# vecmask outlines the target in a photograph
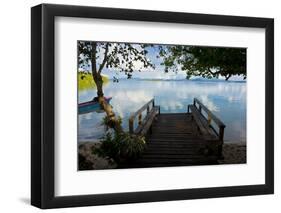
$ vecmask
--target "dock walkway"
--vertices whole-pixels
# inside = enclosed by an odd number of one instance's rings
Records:
[[[157,167],[176,166],[199,165],[205,165],[216,164],[218,159],[221,158],[221,152],[223,141],[223,136],[225,125],[198,100],[194,98],[194,104],[187,106],[188,109],[186,113],[160,113],[160,106],[154,106],[154,101],[153,99],[131,116],[129,123],[131,133],[145,135],[147,144],[146,149],[140,158],[132,162],[120,165],[123,168],[134,168]],[[138,118],[138,124],[137,128],[134,128],[135,118]],[[143,119],[143,111],[146,110],[146,115]],[[213,126],[217,123],[217,128]]]

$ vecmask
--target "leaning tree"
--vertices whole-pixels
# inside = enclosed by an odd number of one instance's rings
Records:
[[[142,44],[117,43],[105,42],[101,42],[79,41],[78,44],[78,59],[79,67],[85,68],[80,72],[86,72],[91,73],[97,88],[97,99],[102,109],[105,111],[107,120],[107,125],[114,129],[118,132],[122,131],[120,119],[118,119],[112,109],[111,105],[106,102],[104,97],[103,88],[102,72],[106,69],[119,72],[124,72],[128,78],[132,78],[132,73],[136,70],[141,71],[148,68],[154,68],[154,66],[146,56],[147,54],[147,49],[148,45]]]
[[[181,70],[186,71],[188,80],[191,76],[201,76],[205,78],[217,78],[222,75],[227,80],[232,76],[237,75],[241,75],[246,79],[246,48],[226,48],[224,47],[220,48],[192,46],[172,45],[167,46],[159,45],[159,55],[163,60],[163,64],[167,73],[170,69],[174,71]]]

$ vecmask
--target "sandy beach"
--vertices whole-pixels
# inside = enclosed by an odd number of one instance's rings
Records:
[[[246,142],[225,142],[223,146],[223,153],[224,159],[222,160],[218,160],[219,164],[239,164],[246,163]]]

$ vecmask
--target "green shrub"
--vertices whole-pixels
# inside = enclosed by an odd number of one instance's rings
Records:
[[[126,133],[122,133],[121,136],[121,141],[123,141],[123,145],[121,151],[121,156],[122,156],[127,159],[135,159],[139,157],[141,157],[140,156],[144,150],[146,145],[145,138],[142,136]]]
[[[104,157],[107,156],[114,159],[117,162],[128,160],[137,159],[141,155],[144,150],[146,146],[145,138],[142,136],[126,133],[125,132],[119,133],[113,133],[107,132],[101,141],[102,143],[100,148],[95,151],[98,154]]]

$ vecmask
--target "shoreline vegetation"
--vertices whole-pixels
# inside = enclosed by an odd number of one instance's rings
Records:
[[[84,73],[78,72],[78,90],[81,91],[89,89],[96,89],[97,87],[93,79],[91,74],[87,73]],[[108,84],[110,80],[107,76],[103,75],[102,74],[102,78],[104,85]]]
[[[78,167],[80,171],[87,170],[114,169],[118,167],[118,165],[112,158],[106,157],[102,157],[95,153],[95,150],[100,148],[101,142],[97,141],[90,141],[86,142],[82,142],[78,143],[79,163]],[[223,145],[223,153],[224,159],[220,160],[218,160],[218,165],[229,164],[243,164],[247,163],[246,148],[246,142],[244,141],[241,141],[237,142],[225,142]]]
[[[247,83],[247,81],[245,80],[230,80],[226,81],[222,79],[206,79],[202,78],[188,79],[156,79],[158,78],[152,79],[141,78],[137,78],[133,80],[144,81],[192,81],[190,82],[198,81],[213,82],[217,82],[215,83],[219,82],[236,83]]]
[[[133,78],[128,80],[142,81],[189,81],[193,82],[200,81],[209,82],[213,82],[236,83],[247,83],[247,80],[231,80],[226,81],[223,79],[217,78],[213,78],[209,79],[207,78],[198,77],[194,78],[189,78],[191,79],[182,78],[179,79],[175,78]],[[79,90],[92,89],[96,89],[96,85],[90,73],[84,73],[78,72],[78,84]],[[103,82],[105,85],[109,83],[114,82],[115,79],[118,79],[118,81],[123,80],[127,80],[129,79],[126,77],[113,78],[106,75],[102,75],[102,78]]]

